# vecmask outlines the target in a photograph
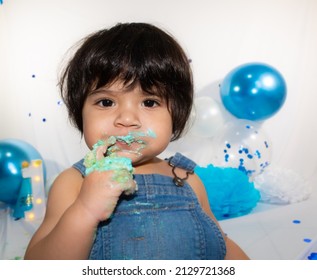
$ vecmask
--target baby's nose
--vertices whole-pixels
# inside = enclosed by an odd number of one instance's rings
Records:
[[[137,127],[135,128],[141,127],[141,123],[139,119],[139,117],[136,110],[133,108],[128,108],[130,109],[124,108],[119,112],[119,113],[115,121],[115,125],[117,126],[132,127]]]

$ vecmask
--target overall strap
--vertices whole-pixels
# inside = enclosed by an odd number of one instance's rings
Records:
[[[180,187],[184,186],[184,184],[187,179],[189,175],[194,173],[194,170],[196,166],[196,163],[179,153],[176,153],[174,156],[169,158],[168,161],[169,165],[172,167],[172,171],[174,176],[173,181],[176,186]],[[177,167],[186,170],[186,176],[183,178],[178,177],[176,173],[175,172],[175,168]]]
[[[77,170],[81,173],[83,177],[85,176],[85,172],[86,168],[83,163],[84,161],[84,159],[82,159],[80,160],[71,166]]]

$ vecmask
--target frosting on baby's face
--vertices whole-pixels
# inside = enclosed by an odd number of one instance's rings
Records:
[[[125,152],[133,154],[140,156],[142,155],[141,151],[146,147],[147,143],[146,138],[148,137],[152,138],[156,138],[156,136],[155,132],[150,129],[145,132],[130,132],[126,135],[122,136],[110,136],[115,138],[115,140],[113,144],[108,148],[106,155],[112,156],[117,154],[117,152]]]
[[[149,129],[148,131],[144,132],[130,132],[126,135],[122,136],[109,136],[104,139],[106,140],[98,140],[93,146],[92,150],[88,152],[84,159],[84,164],[86,168],[86,174],[91,172],[95,170],[101,171],[108,170],[131,169],[130,164],[132,167],[131,160],[125,157],[118,156],[118,152],[122,152],[133,153],[142,156],[141,152],[146,146],[146,137],[156,138],[156,133]]]
[[[110,170],[114,172],[112,177],[112,181],[119,185],[128,194],[135,192],[135,184],[133,185],[129,184],[133,178],[134,169],[132,165],[132,161],[129,157],[118,156],[118,152],[122,151],[124,152],[135,153],[138,155],[142,155],[140,151],[146,147],[146,141],[142,138],[149,137],[155,138],[156,134],[151,130],[144,132],[131,132],[123,136],[109,136],[104,140],[100,140],[95,143],[92,150],[87,153],[84,159],[84,165],[86,168],[85,174],[88,175],[92,172],[95,171],[101,172]]]

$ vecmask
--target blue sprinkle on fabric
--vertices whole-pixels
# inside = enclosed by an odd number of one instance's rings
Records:
[[[293,223],[296,224],[300,224],[302,222],[299,220],[293,220]]]

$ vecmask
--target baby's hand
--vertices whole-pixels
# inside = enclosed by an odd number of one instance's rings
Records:
[[[89,211],[93,217],[98,222],[105,220],[109,218],[113,212],[117,204],[119,198],[122,192],[128,193],[133,193],[136,188],[136,184],[131,176],[126,176],[130,172],[122,170],[121,169],[120,173],[125,176],[124,182],[121,182],[114,179],[116,171],[109,170],[101,172],[95,171],[85,177],[82,187],[77,199],[85,208],[85,209]]]
[[[114,144],[116,140],[114,137],[110,137],[104,141],[99,141],[94,145],[93,150],[89,152],[85,158],[86,174],[78,199],[85,207],[99,221],[105,220],[110,217],[122,192],[128,195],[134,193],[137,188],[136,182],[133,179],[133,169],[131,160],[127,158],[111,156],[104,157],[109,146]]]

